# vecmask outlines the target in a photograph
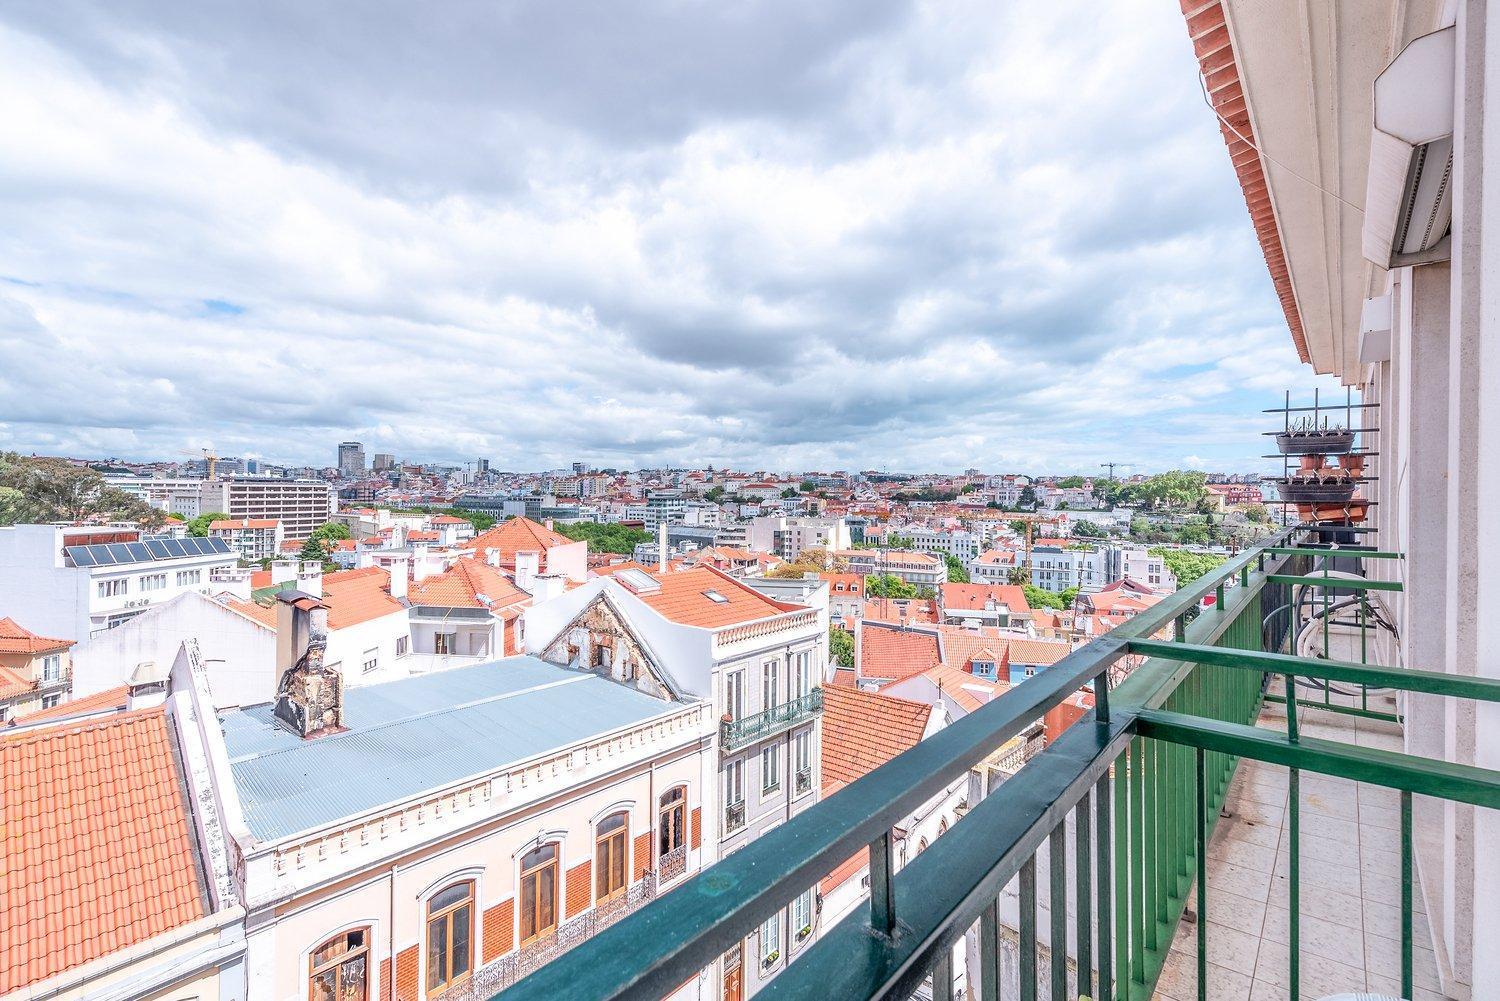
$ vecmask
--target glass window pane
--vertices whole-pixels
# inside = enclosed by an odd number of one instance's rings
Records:
[[[621,889],[626,885],[625,870],[625,842],[622,834],[614,846],[611,861],[611,869],[612,891]]]
[[[537,930],[536,913],[537,878],[535,874],[523,876],[521,891],[521,934],[523,938],[529,938],[535,935]]]
[[[434,913],[468,898],[471,892],[471,884],[466,882],[453,885],[444,889],[431,898],[429,905],[429,913]]]
[[[597,833],[602,836],[624,828],[626,823],[626,815],[622,813],[610,816],[599,823]]]
[[[454,911],[451,920],[452,924],[451,975],[455,979],[467,973],[470,968],[471,907],[467,904]]]
[[[362,955],[343,964],[340,968],[340,1001],[365,1001],[367,989],[366,970],[366,957]]]
[[[336,988],[337,969],[333,968],[316,975],[312,979],[311,988],[311,995],[312,1001],[337,1001]]]
[[[550,866],[541,874],[538,899],[538,930],[545,930],[555,925],[555,867]]]
[[[448,942],[447,930],[448,926],[446,918],[439,918],[428,923],[428,966],[427,987],[429,991],[436,989],[447,981],[447,972],[446,961]]]

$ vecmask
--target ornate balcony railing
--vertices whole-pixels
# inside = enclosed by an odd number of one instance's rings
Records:
[[[812,771],[810,767],[798,769],[795,776],[795,793],[800,796],[810,791],[812,787]]]
[[[732,751],[790,728],[812,718],[823,709],[823,693],[821,688],[814,688],[807,694],[760,713],[737,720],[721,720],[721,745],[724,751]]]
[[[624,894],[598,904],[583,914],[559,926],[554,933],[529,943],[477,970],[468,984],[456,991],[442,994],[444,1001],[481,1001],[506,988],[637,910],[656,896],[658,886],[664,881],[655,873],[647,872],[643,879],[628,888]]]
[[[657,890],[684,874],[687,867],[687,858],[688,846],[683,844],[658,858],[657,867],[655,878]]]
[[[767,1001],[789,998],[905,998],[920,990],[945,1000],[954,996],[954,946],[979,929],[967,990],[975,996],[1149,1001],[1191,893],[1198,892],[1195,926],[1199,1001],[1207,998],[1216,900],[1206,881],[1207,847],[1239,761],[1252,759],[1289,768],[1288,982],[1291,1001],[1299,1001],[1299,773],[1313,771],[1400,792],[1400,957],[1402,997],[1412,997],[1414,928],[1412,794],[1500,809],[1500,772],[1298,734],[1298,679],[1500,703],[1500,681],[1284,654],[1304,588],[1398,590],[1399,584],[1318,577],[1311,562],[1328,554],[1302,526],[1237,557],[876,769],[677,886],[671,894],[511,989],[504,1001],[663,997],[707,967],[856,852],[869,851],[870,902],[831,926],[757,994]],[[1094,693],[1095,706],[975,804],[942,836],[897,871],[898,824],[1084,687]],[[1257,725],[1271,679],[1287,679],[1286,732]],[[1338,555],[1370,562],[1400,555],[1344,545]],[[1111,666],[1131,655],[1146,658],[1129,676],[1112,684]],[[1048,950],[1037,934],[1039,882],[1049,942],[1071,945]],[[1013,880],[1019,892],[1002,912],[1000,894]],[[1216,603],[1200,613],[1200,600],[1211,593]],[[1176,641],[1152,639],[1165,628]],[[1356,704],[1355,715],[1379,715]]]
[[[731,833],[744,826],[746,818],[746,809],[744,801],[728,804],[725,809],[725,815],[724,830],[726,834]]]

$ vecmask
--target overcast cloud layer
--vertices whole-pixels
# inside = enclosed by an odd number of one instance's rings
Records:
[[[376,4],[10,1],[0,13],[0,447],[47,453],[155,458],[211,445],[221,453],[329,465],[340,438],[415,459],[491,458],[500,468],[541,469],[580,459],[603,465],[1093,471],[1099,462],[1263,469],[1260,408],[1314,379],[1298,365],[1213,118],[1204,103],[1176,3],[752,2]]]

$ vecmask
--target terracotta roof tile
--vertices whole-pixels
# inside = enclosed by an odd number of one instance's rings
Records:
[[[322,580],[323,600],[329,607],[329,629],[341,629],[405,610],[405,606],[389,593],[390,574],[377,566],[325,575]]]
[[[465,542],[463,548],[474,548],[478,557],[483,558],[487,549],[498,549],[502,565],[513,564],[518,552],[533,551],[542,555],[542,570],[546,569],[546,552],[550,547],[572,545],[574,541],[525,517],[514,517]]]
[[[13,722],[14,725],[59,721],[83,715],[109,710],[122,710],[127,706],[128,690],[127,686],[120,686],[96,693],[62,702],[52,708],[40,709],[16,718]]]
[[[1049,666],[1059,661],[1071,652],[1071,645],[1064,641],[1035,639],[1013,636],[993,628],[972,629],[956,626],[941,626],[939,630],[942,640],[942,660],[947,666],[962,669],[980,650],[986,650],[995,655],[1007,655],[1013,664]]]
[[[1003,584],[947,583],[940,587],[940,602],[943,609],[984,610],[987,601],[993,598],[997,603],[1006,606],[1014,613],[1029,613],[1031,609],[1023,588],[1017,585]]]
[[[802,607],[775,601],[735,579],[705,566],[653,576],[660,585],[660,591],[637,596],[665,618],[680,624],[705,628],[716,628],[753,621],[781,614]],[[709,596],[710,591],[726,600],[718,601]]]
[[[35,690],[37,686],[35,682],[28,680],[20,674],[4,666],[0,666],[0,699],[24,694]]]
[[[874,621],[867,618],[858,625],[858,674],[863,679],[875,679],[883,682],[901,680],[924,672],[941,663],[941,655],[937,630],[932,626],[907,627]]]
[[[478,607],[498,610],[516,605],[529,600],[530,596],[500,571],[476,559],[459,559],[445,572],[427,578],[409,587],[408,598],[410,604],[440,607]],[[480,601],[480,594],[487,600]]]
[[[951,666],[943,665],[924,672],[926,676],[960,707],[967,712],[972,712],[1008,691],[1011,687],[1008,683],[989,681]]]
[[[926,704],[855,689],[824,688],[824,711],[822,725],[822,782],[825,796],[833,789],[852,782],[917,744],[923,738],[932,709]]]
[[[76,641],[43,637],[23,627],[10,618],[0,618],[0,653],[38,654],[64,650],[74,645]]]
[[[0,796],[5,820],[0,859],[7,889],[0,901],[0,939],[7,943],[0,955],[0,992],[16,990],[205,916],[204,898],[167,716],[159,707],[73,725],[60,725],[0,737]]]

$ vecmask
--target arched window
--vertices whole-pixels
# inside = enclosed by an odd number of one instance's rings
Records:
[[[600,822],[596,830],[596,856],[595,863],[596,903],[611,899],[625,892],[627,884],[627,837],[628,825],[626,812],[611,815]]]
[[[446,990],[467,980],[472,970],[474,895],[474,882],[467,881],[449,885],[429,899],[427,911],[427,993],[432,994]]]
[[[948,828],[946,818],[940,819],[940,824],[938,834],[940,836],[946,832]]]
[[[542,845],[523,856],[521,863],[521,941],[523,945],[556,929],[558,854],[558,844],[550,843]]]
[[[310,955],[310,1001],[366,1001],[368,985],[369,927],[344,932],[319,945]]]
[[[659,798],[659,855],[664,856],[686,843],[686,787],[678,786],[663,793]]]
[[[919,854],[927,849],[928,845],[928,840],[924,837],[919,839],[917,847],[917,853]]]

